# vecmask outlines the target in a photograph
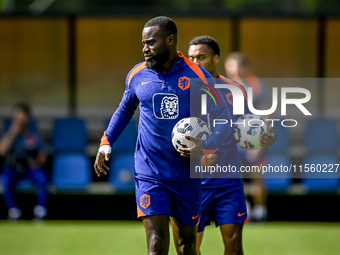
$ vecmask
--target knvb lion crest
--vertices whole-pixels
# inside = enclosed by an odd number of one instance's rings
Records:
[[[178,114],[178,98],[176,97],[169,96],[165,96],[162,101],[161,106],[161,114],[163,118],[168,118],[170,119],[177,118]]]
[[[226,98],[228,103],[231,105],[233,105],[233,98],[232,93],[228,93],[227,95],[226,93]]]
[[[153,95],[153,107],[155,117],[159,119],[176,119],[179,115],[179,100],[177,96],[177,95],[169,93],[158,93]]]
[[[150,195],[146,194],[145,194],[141,196],[140,199],[140,206],[145,209],[150,206],[151,202],[150,199]]]
[[[190,86],[190,78],[186,77],[180,77],[178,83],[178,87],[182,89],[183,91],[189,88]]]

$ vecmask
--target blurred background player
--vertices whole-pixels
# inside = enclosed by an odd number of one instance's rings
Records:
[[[243,187],[242,177],[240,173],[228,175],[223,178],[203,178],[201,183],[202,185],[202,213],[201,220],[198,227],[197,242],[197,249],[198,255],[202,243],[204,227],[210,225],[210,221],[214,219],[216,226],[220,226],[225,248],[225,254],[243,254],[242,243],[242,233],[243,223],[246,222],[247,217]],[[209,36],[200,36],[191,40],[189,44],[188,58],[204,68],[216,79],[216,83],[226,83],[236,86],[242,90],[246,100],[247,96],[243,87],[232,80],[222,76],[218,73],[217,66],[220,56],[220,49],[216,40]],[[229,164],[235,166],[238,170],[240,167],[240,159],[235,140],[232,135],[224,141],[215,154],[206,155],[206,165],[217,164],[221,166]],[[269,147],[274,143],[275,139],[272,133],[264,133],[261,137],[261,142],[263,147]],[[228,105],[229,111],[232,114],[233,102],[230,90],[226,89],[220,89],[222,95],[225,99]],[[245,99],[245,113],[250,113]],[[237,116],[232,115],[233,122],[237,120]]]
[[[8,209],[8,219],[13,220],[19,219],[23,214],[16,204],[15,195],[15,187],[20,180],[26,178],[31,180],[37,185],[37,203],[33,211],[34,215],[36,219],[41,219],[45,217],[47,213],[46,206],[48,195],[47,187],[48,181],[47,175],[42,166],[45,164],[47,157],[44,151],[44,144],[33,122],[31,122],[31,111],[29,105],[22,103],[20,103],[14,106],[13,116],[7,131],[5,133],[0,140],[0,156],[5,158],[3,169],[3,184],[4,190],[3,194],[6,205]]]
[[[242,52],[235,51],[228,54],[224,64],[225,70],[227,77],[237,81],[247,88],[252,88],[253,94],[253,104],[254,108],[259,110],[268,109],[267,105],[268,103],[268,88],[257,76],[252,73],[249,60]],[[249,173],[249,175],[245,175],[247,183],[251,184],[247,186],[246,193],[249,193],[252,201],[252,206],[247,200],[247,204],[249,215],[249,220],[257,222],[265,221],[267,217],[267,205],[266,207],[267,191],[262,178],[259,178],[258,173]],[[257,165],[266,164],[267,157],[264,149],[252,151],[245,150],[240,147],[238,147],[243,165]],[[261,116],[265,119],[269,116]]]
[[[267,109],[268,101],[268,89],[266,85],[256,75],[252,73],[250,64],[249,60],[245,55],[245,54],[241,52],[236,51],[234,52],[230,52],[227,56],[224,64],[226,75],[229,78],[237,81],[241,83],[244,87],[248,88],[248,87],[252,88],[253,94],[253,105],[255,109]]]

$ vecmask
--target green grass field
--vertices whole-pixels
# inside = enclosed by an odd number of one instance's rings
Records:
[[[13,223],[5,221],[0,221],[0,255],[84,255],[111,254],[116,255],[147,254],[144,229],[141,222],[105,221],[47,221],[41,224],[35,224],[29,221],[24,221]],[[340,223],[280,223],[253,224],[247,223],[244,229],[244,250],[246,255],[325,255],[340,254]],[[206,230],[201,251],[203,255],[216,255],[223,254],[223,247],[219,229],[209,226]],[[176,254],[172,242],[169,254]]]

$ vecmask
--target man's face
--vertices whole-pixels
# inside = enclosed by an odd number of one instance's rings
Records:
[[[20,124],[20,125],[24,125],[28,124],[29,120],[29,117],[26,112],[22,109],[18,107],[14,109],[13,113],[13,117],[14,121]]]
[[[189,47],[188,54],[189,59],[206,69],[210,74],[214,74],[213,73],[217,68],[218,59],[219,59],[218,55],[215,55],[212,49],[206,44],[199,44],[195,45],[192,45]]]
[[[144,46],[142,51],[143,51],[145,59],[147,64],[147,68],[152,69],[159,69],[169,58],[170,52],[167,44],[167,40],[168,36],[165,31],[161,29],[157,26],[153,26],[151,27],[147,27],[143,29],[142,36],[142,42]]]
[[[237,61],[234,59],[230,58],[225,61],[225,71],[228,78],[231,78],[240,77],[239,69],[239,65]]]

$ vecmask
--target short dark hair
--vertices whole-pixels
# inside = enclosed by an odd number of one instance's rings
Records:
[[[171,18],[164,16],[158,16],[149,20],[144,26],[144,28],[155,26],[159,26],[158,27],[167,31],[168,31],[169,35],[172,34],[175,36],[175,37],[177,41],[177,27],[175,23]]]
[[[220,49],[218,44],[216,40],[212,37],[207,35],[202,35],[204,36],[200,36],[196,37],[190,41],[189,46],[201,44],[207,44],[213,51],[215,56],[216,54],[220,56]]]
[[[29,106],[30,105],[24,102],[20,102],[18,104],[17,102],[14,106],[14,109],[19,109],[23,111],[28,117],[31,117],[31,107]]]

